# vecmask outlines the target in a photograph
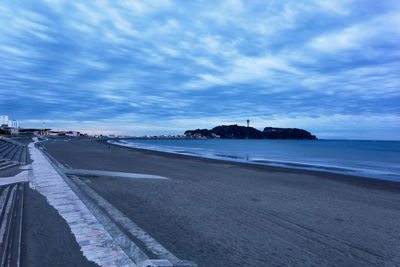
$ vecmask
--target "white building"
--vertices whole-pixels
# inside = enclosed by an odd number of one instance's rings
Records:
[[[18,121],[14,120],[10,120],[9,122],[8,120],[8,127],[13,128],[19,129],[17,128],[19,128],[19,124]]]
[[[8,116],[4,115],[1,115],[0,118],[0,126],[4,126],[7,127],[8,125],[9,119],[8,121]]]
[[[80,135],[79,132],[75,131],[71,131],[67,133],[66,132],[65,136],[79,136]]]

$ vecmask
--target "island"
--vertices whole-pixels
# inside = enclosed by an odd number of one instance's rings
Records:
[[[230,139],[284,139],[307,140],[317,140],[317,137],[309,132],[303,129],[293,128],[287,128],[265,127],[263,131],[257,129],[252,127],[241,126],[234,124],[236,125],[224,125],[215,127],[210,130],[206,129],[187,130],[184,134],[188,137],[192,138],[205,139],[215,138]]]

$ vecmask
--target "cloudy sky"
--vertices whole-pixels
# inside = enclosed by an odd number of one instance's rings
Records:
[[[138,135],[147,134],[183,133],[185,129],[209,127],[233,123],[244,124],[250,118],[252,126],[261,129],[266,126],[305,128],[321,138],[400,139],[400,0],[311,0],[227,1],[119,0],[74,1],[68,0],[6,0],[0,2],[0,115],[6,114],[26,127],[42,127],[43,123],[49,128],[110,132]]]

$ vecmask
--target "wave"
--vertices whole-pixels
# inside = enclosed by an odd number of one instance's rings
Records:
[[[261,156],[256,153],[252,153],[248,151],[245,153],[239,149],[230,151],[224,151],[218,149],[218,142],[213,142],[214,148],[204,147],[203,148],[190,146],[183,143],[179,147],[179,142],[173,141],[163,144],[147,142],[142,140],[109,140],[108,142],[112,144],[123,146],[155,151],[172,153],[184,155],[237,162],[243,162],[251,164],[257,164],[278,167],[307,170],[334,173],[385,180],[400,182],[400,174],[395,165],[387,162],[379,162],[351,160],[336,161],[331,158],[317,157],[308,157],[308,159],[296,157],[283,159],[282,156],[278,157],[269,157],[266,154]]]

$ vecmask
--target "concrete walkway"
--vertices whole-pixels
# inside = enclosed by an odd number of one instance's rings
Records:
[[[8,177],[0,178],[0,186],[16,183],[23,182],[28,182],[28,171],[23,171],[18,174],[12,177]]]
[[[107,171],[92,170],[74,169],[67,169],[61,168],[58,170],[62,172],[65,174],[82,175],[99,176],[122,177],[126,178],[143,179],[158,179],[167,180],[168,178],[161,176],[144,174],[132,173],[119,172]]]

